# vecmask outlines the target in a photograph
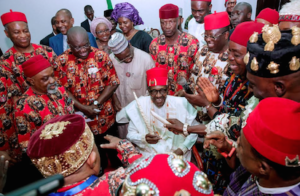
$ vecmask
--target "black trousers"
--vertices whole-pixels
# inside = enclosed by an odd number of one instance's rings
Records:
[[[102,172],[103,174],[104,169],[107,168],[108,164],[108,160],[110,161],[111,167],[116,169],[117,168],[121,166],[122,166],[122,162],[120,160],[117,156],[117,151],[114,149],[104,149],[100,148],[100,145],[103,144],[109,143],[105,138],[104,140],[104,136],[109,135],[116,136],[117,138],[117,124],[115,123],[114,125],[109,128],[106,132],[102,134],[94,135],[95,141],[95,143],[98,149],[100,155]]]

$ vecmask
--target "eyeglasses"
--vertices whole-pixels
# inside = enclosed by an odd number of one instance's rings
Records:
[[[106,34],[104,33],[110,32],[109,29],[105,29],[107,30],[101,31],[96,32],[97,35]]]
[[[158,92],[162,95],[166,95],[167,93],[167,88],[163,88],[159,90],[155,90],[155,89],[149,91],[149,92],[151,96],[155,96],[159,93]]]
[[[204,34],[206,33],[201,34],[203,38],[204,36],[204,39],[208,39],[209,38],[215,41],[217,39],[222,35],[227,32],[227,30],[223,32],[219,35],[211,36]]]
[[[135,57],[134,56],[133,47],[128,46],[130,47],[130,56],[127,57],[121,60],[119,59],[115,56],[113,57],[120,63],[122,63],[128,59]]]
[[[227,5],[236,5],[236,2],[227,2]]]
[[[88,49],[90,47],[90,43],[88,43],[83,46],[79,47],[75,47],[69,44],[69,46],[73,48],[74,50],[79,51],[83,49]]]

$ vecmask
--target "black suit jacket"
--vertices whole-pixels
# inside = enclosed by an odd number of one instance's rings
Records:
[[[40,44],[43,45],[50,46],[49,43],[49,39],[54,36],[54,35],[53,31],[52,33],[48,35],[40,41]]]
[[[88,32],[90,32],[90,26],[87,18],[86,20],[81,23],[81,27],[82,27]]]

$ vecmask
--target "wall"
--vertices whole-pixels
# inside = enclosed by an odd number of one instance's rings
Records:
[[[106,0],[53,0],[49,1],[41,0],[0,0],[0,15],[7,12],[11,9],[14,11],[19,11],[26,14],[31,35],[31,43],[39,43],[42,38],[51,33],[52,30],[50,20],[60,8],[66,8],[71,11],[75,20],[75,26],[79,26],[81,22],[86,19],[83,9],[85,5],[90,4],[94,8],[95,16],[103,16],[103,11],[107,9]],[[173,3],[184,9],[183,14],[185,19],[191,14],[190,7],[190,0],[127,0],[127,2],[131,3],[138,9],[145,24],[137,27],[139,29],[144,29],[148,27],[156,28],[160,29],[158,14],[158,11],[161,6],[168,3]],[[3,26],[0,24],[0,46],[3,52],[12,47],[12,43],[5,35]],[[224,11],[224,0],[212,0],[213,8],[212,6],[212,11]],[[253,7],[255,13],[257,0],[242,0],[250,3]],[[113,5],[126,1],[124,0],[112,0]],[[253,19],[255,15],[254,12],[252,15]]]

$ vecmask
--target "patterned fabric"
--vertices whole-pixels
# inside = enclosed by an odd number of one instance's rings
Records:
[[[18,136],[19,142],[25,152],[31,135],[40,127],[49,120],[53,118],[58,115],[73,114],[74,112],[73,101],[69,98],[67,93],[63,87],[58,87],[56,94],[37,94],[30,88],[23,94],[17,102],[15,106],[14,117],[14,122]]]
[[[230,183],[227,188],[223,195],[224,196],[240,196],[238,195],[245,196],[272,196],[270,195],[279,196],[296,196],[300,195],[300,185],[297,186],[288,191],[288,192],[276,194],[266,194],[261,192],[258,187],[256,183],[256,178],[251,175],[243,166],[239,166],[235,172],[231,175],[230,179]]]
[[[86,195],[91,196],[95,195],[108,196],[113,196],[115,195],[118,188],[123,182],[126,176],[125,170],[122,166],[120,168],[114,171],[105,173],[102,177],[99,178],[87,188],[75,195],[81,196],[85,196]],[[142,157],[142,156],[134,147],[130,142],[126,140],[121,140],[123,141],[120,141],[117,147],[118,155],[121,159],[124,164],[127,165],[132,163],[136,160]],[[81,184],[86,181],[82,181],[73,185],[66,186],[58,190],[58,192],[64,192]]]
[[[194,67],[194,62],[193,60],[199,48],[199,43],[197,39],[193,36],[187,33],[183,32],[178,36],[177,42],[173,45],[166,45],[166,39],[165,35],[161,35],[153,40],[150,45],[150,53],[153,59],[156,63],[156,67],[161,67],[169,70],[168,78],[169,77],[168,83],[169,87],[169,95],[173,95],[180,90],[183,89],[181,85],[177,84],[177,80],[181,77],[184,77],[187,82],[190,75],[190,70]]]
[[[246,102],[253,94],[249,89],[248,86],[249,86],[249,82],[246,78],[242,78],[239,76],[234,75],[236,74],[232,74],[231,77],[227,78],[225,82],[224,86],[220,87],[220,92],[219,90],[220,95],[223,95],[223,99],[224,101],[222,106],[220,107],[219,112],[224,113],[228,113],[233,116],[239,116],[244,108],[245,108]]]
[[[21,65],[30,58],[37,55],[41,55],[45,58],[49,60],[49,61],[52,66],[56,58],[56,55],[52,49],[51,47],[45,46],[40,45],[32,44],[34,50],[30,53],[23,53],[17,52],[15,48],[13,47],[8,50],[0,59],[0,66],[1,64],[7,67],[14,75],[16,79],[17,80],[12,82],[17,82],[21,88],[23,93],[29,88],[28,84],[26,83],[24,74],[22,70],[22,66]]]
[[[20,161],[22,156],[21,150],[18,142],[18,138],[13,125],[13,106],[14,102],[18,97],[22,95],[21,89],[18,84],[13,82],[11,78],[15,77],[11,73],[6,67],[0,66],[0,131],[1,129],[0,136],[0,151],[6,151],[13,160]]]
[[[79,102],[84,105],[92,105],[101,95],[103,91],[106,86],[110,86],[119,85],[119,80],[114,67],[109,57],[106,53],[95,48],[91,47],[91,51],[89,55],[85,60],[76,58],[69,49],[57,58],[56,63],[57,66],[56,69],[59,73],[60,82],[66,89],[70,91]],[[103,105],[99,114],[97,117],[98,119],[88,123],[91,130],[95,135],[105,133],[115,122],[115,111],[112,104],[112,100],[110,97]]]

